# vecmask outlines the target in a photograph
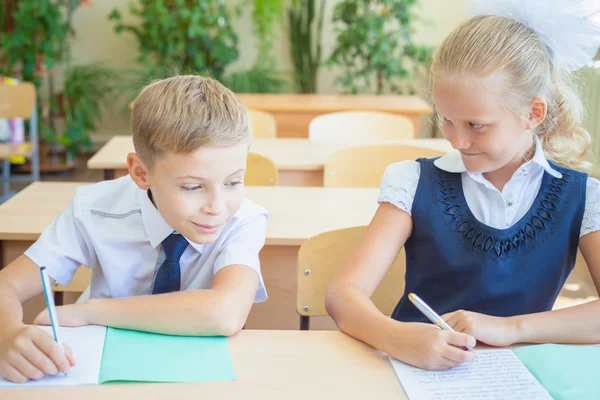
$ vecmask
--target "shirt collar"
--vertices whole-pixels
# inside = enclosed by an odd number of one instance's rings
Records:
[[[460,152],[456,150],[454,150],[434,161],[435,166],[445,171],[453,173],[459,173],[466,172],[474,178],[482,174],[470,173],[464,165]],[[521,171],[529,171],[532,167],[539,166],[552,176],[556,178],[562,178],[562,174],[553,168],[549,163],[545,157],[541,143],[537,135],[534,135],[535,147],[535,152],[533,158],[522,165],[519,169]]]
[[[155,248],[159,245],[171,234],[176,231],[165,221],[160,213],[149,198],[149,192],[141,190],[139,192],[139,200],[145,231],[153,248]],[[193,248],[199,252],[202,252],[205,246],[204,244],[197,244],[185,238]]]

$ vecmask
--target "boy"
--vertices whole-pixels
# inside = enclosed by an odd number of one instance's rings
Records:
[[[39,267],[46,266],[52,279],[64,285],[68,284],[78,267],[84,265],[94,269],[89,301],[56,308],[61,326],[102,325],[174,335],[233,335],[243,327],[253,302],[265,301],[267,297],[261,276],[258,254],[264,244],[267,221],[267,211],[243,197],[243,179],[252,133],[245,107],[233,93],[214,80],[197,76],[177,76],[150,84],[137,97],[132,114],[132,128],[135,151],[127,156],[129,176],[79,188],[72,201],[26,253],[0,272],[0,375],[12,381],[20,382],[68,371],[75,362],[67,345],[64,352],[41,328],[23,325],[21,304],[42,292]],[[50,324],[45,310],[35,319],[34,324]]]

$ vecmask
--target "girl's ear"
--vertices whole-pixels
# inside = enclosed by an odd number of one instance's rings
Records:
[[[539,97],[532,100],[529,107],[529,111],[527,127],[528,130],[532,130],[543,122],[547,114],[547,103],[545,99]]]

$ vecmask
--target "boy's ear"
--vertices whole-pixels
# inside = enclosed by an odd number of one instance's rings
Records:
[[[143,190],[147,190],[150,189],[149,176],[149,170],[139,156],[135,153],[129,153],[127,157],[127,161],[129,174],[138,187]]]
[[[547,114],[547,103],[545,99],[539,97],[532,100],[530,104],[530,108],[529,112],[527,128],[529,130],[533,129],[539,125],[543,122]]]

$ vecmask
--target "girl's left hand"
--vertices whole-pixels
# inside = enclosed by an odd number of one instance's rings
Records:
[[[80,304],[74,304],[56,307],[59,325],[67,327],[76,327],[89,325],[85,317],[85,303]],[[44,325],[48,326],[52,324],[49,317],[48,309],[46,309],[37,316],[33,322],[33,325]]]
[[[461,310],[453,312],[442,316],[446,323],[456,331],[468,334],[474,337],[478,341],[494,346],[508,346],[514,343],[518,342],[518,330],[513,318],[497,317]]]

